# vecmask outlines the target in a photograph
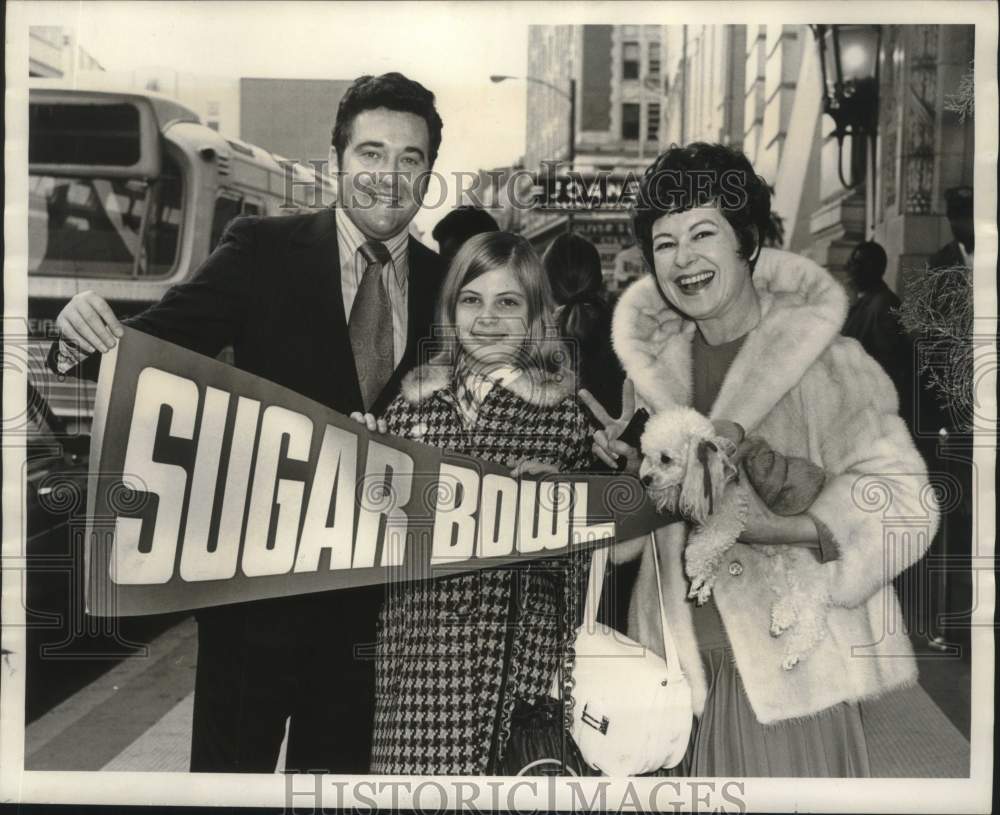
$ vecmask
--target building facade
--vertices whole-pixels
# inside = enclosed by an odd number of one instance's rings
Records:
[[[784,224],[784,247],[808,255],[842,279],[848,255],[859,242],[870,238],[883,245],[890,260],[885,281],[903,297],[909,276],[920,273],[930,255],[951,239],[945,212],[945,191],[955,186],[972,186],[973,125],[948,109],[947,101],[971,66],[975,36],[972,26],[902,25],[882,26],[879,53],[879,115],[873,174],[848,190],[837,173],[841,147],[832,135],[833,123],[822,111],[822,72],[816,38],[808,25],[776,26],[677,26],[667,31],[668,142],[717,141],[742,147],[757,172],[774,187],[774,208]],[[849,137],[843,148],[842,162],[850,164],[852,147]]]
[[[644,25],[529,26],[528,51],[527,124],[525,168],[532,173],[543,173],[547,162],[560,162],[559,173],[567,171],[569,162],[585,183],[602,173],[615,180],[638,176],[664,144],[666,111],[664,26]],[[629,281],[622,275],[633,273],[634,264],[626,264],[618,257],[633,245],[627,212],[618,206],[597,207],[589,211],[528,211],[522,216],[522,232],[541,250],[557,235],[570,230],[590,238],[600,249],[607,287],[616,292]],[[572,79],[575,83],[575,105],[569,97]]]
[[[247,78],[239,80],[240,103],[239,128],[240,139],[255,144],[264,145],[274,152],[287,158],[304,162],[326,161],[329,155],[333,123],[340,100],[352,82],[347,80]]]
[[[96,59],[77,43],[75,30],[59,26],[29,26],[29,77],[62,78],[73,84],[79,72],[105,71]]]

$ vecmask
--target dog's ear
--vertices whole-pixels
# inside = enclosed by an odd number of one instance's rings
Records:
[[[711,490],[706,491],[705,469],[702,463],[706,451],[701,446],[704,440],[692,435],[688,440],[685,452],[685,466],[679,501],[680,512],[686,518],[699,524],[704,524],[711,513],[711,506],[713,498]]]
[[[704,524],[720,505],[727,484],[737,476],[737,468],[730,459],[729,450],[733,447],[732,443],[720,436],[700,439],[692,438],[689,442],[686,469],[681,494],[681,502],[685,516],[697,523]]]

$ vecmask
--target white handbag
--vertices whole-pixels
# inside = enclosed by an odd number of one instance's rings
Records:
[[[572,723],[570,732],[585,761],[592,767],[609,776],[631,776],[677,766],[688,748],[693,718],[690,685],[681,668],[664,609],[659,562],[654,536],[650,534],[660,613],[664,659],[610,627],[596,622],[608,553],[607,547],[593,553],[583,620],[575,639],[575,661],[572,671]],[[559,699],[560,678],[558,674],[550,694]]]

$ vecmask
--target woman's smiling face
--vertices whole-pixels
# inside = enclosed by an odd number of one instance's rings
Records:
[[[699,321],[722,317],[752,291],[749,263],[740,255],[737,235],[717,206],[704,206],[663,216],[654,222],[651,232],[655,275],[669,302],[691,319]]]
[[[514,363],[528,333],[529,311],[526,295],[515,274],[507,266],[482,273],[460,289],[455,308],[455,317],[457,336],[464,352],[480,363],[503,365]]]

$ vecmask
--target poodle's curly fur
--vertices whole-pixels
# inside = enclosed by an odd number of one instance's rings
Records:
[[[746,484],[740,481],[733,443],[717,434],[711,421],[691,408],[677,406],[663,410],[650,419],[641,441],[644,458],[640,468],[640,477],[659,511],[677,514],[693,524],[684,553],[685,573],[690,581],[688,596],[701,605],[709,599],[718,572],[726,555],[745,528],[749,505]],[[811,652],[827,634],[826,616],[829,605],[829,591],[816,592],[815,584],[806,589],[786,560],[796,556],[787,546],[754,546],[768,557],[767,582],[775,596],[770,612],[770,634],[784,637],[783,669],[790,670]]]

